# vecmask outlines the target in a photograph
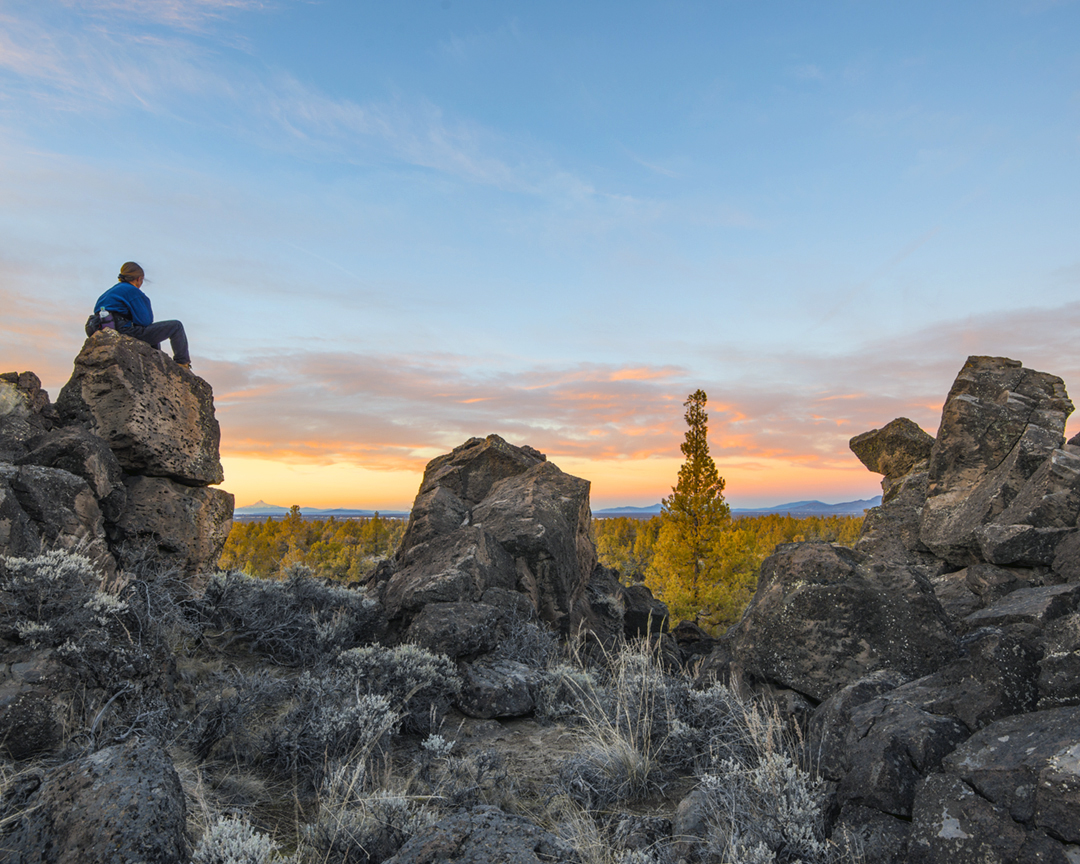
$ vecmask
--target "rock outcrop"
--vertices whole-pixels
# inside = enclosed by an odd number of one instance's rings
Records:
[[[219,433],[210,385],[146,344],[107,329],[89,337],[75,361],[74,371],[54,407],[33,372],[0,374],[0,555],[31,556],[51,549],[80,550],[108,574],[151,556],[187,577],[215,566],[231,526],[233,496],[210,486],[224,479],[219,454]]]
[[[825,543],[805,543],[783,546],[762,565],[757,591],[739,623],[728,633],[728,642],[743,672],[788,687],[819,701],[879,669],[894,670],[910,678],[928,674],[956,656],[956,639],[928,581],[917,571],[903,566],[867,563],[858,552]]]
[[[742,618],[701,666],[710,673],[772,692],[801,694],[817,704],[810,722],[810,744],[823,777],[833,784],[837,826],[861,835],[868,863],[1073,861],[1080,853],[1080,715],[1080,476],[1080,446],[1064,441],[1065,420],[1073,408],[1060,379],[1004,358],[970,357],[945,401],[938,437],[932,438],[905,417],[852,439],[851,448],[869,469],[882,474],[883,504],[869,511],[854,550],[816,542],[781,547],[764,563],[755,596]]]
[[[961,370],[945,402],[940,427],[930,459],[927,494],[919,538],[938,557],[957,567],[984,561],[1001,564],[1053,562],[1053,550],[1068,526],[1057,523],[1068,519],[1065,513],[1056,513],[1053,525],[1026,524],[1049,489],[1067,486],[1076,469],[1071,454],[1060,452],[1058,470],[1046,469],[1033,486],[1030,482],[1064,444],[1065,421],[1074,408],[1059,377],[1026,369],[1018,362],[1002,358],[970,357]],[[1077,509],[1073,508],[1071,518],[1075,524]]]
[[[127,474],[166,477],[190,486],[205,486],[222,482],[223,474],[219,456],[220,429],[214,414],[212,390],[203,379],[177,366],[166,354],[136,339],[123,336],[112,330],[102,330],[90,337],[75,360],[73,375],[58,397],[57,410],[65,425],[81,424],[106,442]]]
[[[554,835],[518,816],[506,813],[493,806],[481,806],[445,819],[420,832],[405,844],[386,864],[438,864],[449,861],[466,861],[476,864],[576,864],[580,859],[573,849]]]
[[[367,584],[378,592],[393,625],[410,640],[446,651],[461,657],[486,653],[495,646],[500,626],[532,615],[566,635],[587,620],[595,631],[623,635],[626,608],[647,609],[650,601],[624,589],[599,565],[590,534],[589,482],[564,473],[533,448],[512,446],[495,434],[484,439],[474,438],[428,464],[401,544],[393,558],[378,569]],[[650,613],[635,613],[634,621],[651,627]],[[444,634],[460,630],[460,638],[448,639]]]

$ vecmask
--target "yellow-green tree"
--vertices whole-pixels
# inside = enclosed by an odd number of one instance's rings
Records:
[[[688,397],[684,418],[688,427],[681,450],[685,458],[672,494],[662,501],[661,524],[651,564],[646,574],[646,582],[668,605],[673,621],[697,618],[703,610],[713,607],[723,599],[721,554],[725,546],[723,534],[730,520],[730,511],[722,496],[725,485],[709,452],[705,391],[699,389]]]

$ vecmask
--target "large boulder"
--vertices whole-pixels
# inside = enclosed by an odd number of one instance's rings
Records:
[[[937,773],[926,778],[920,786],[913,809],[912,830],[909,839],[907,861],[913,864],[984,864],[988,862],[1014,862],[1039,859],[1017,858],[1027,838],[1024,829],[1012,820],[1004,808],[993,804],[977,794],[959,778]]]
[[[917,788],[922,779],[940,766],[943,759],[968,737],[967,729],[955,718],[934,714],[899,699],[891,699],[887,695],[870,700],[852,711],[846,732],[842,766],[846,769],[838,787],[838,800],[842,805],[855,804],[903,818],[910,817]]]
[[[483,439],[473,437],[449,453],[435,458],[427,465],[401,545],[402,550],[409,550],[435,537],[447,534],[468,523],[469,510],[484,500],[493,485],[499,481],[522,473],[546,460],[545,456],[529,446],[518,447],[509,444],[496,434]]]
[[[481,719],[521,717],[531,713],[535,706],[534,694],[542,685],[543,673],[525,664],[504,658],[484,657],[472,663],[458,663],[463,685],[456,702],[458,709],[468,716]]]
[[[220,429],[214,414],[212,389],[208,383],[174,363],[169,357],[139,340],[105,329],[89,337],[76,359],[73,375],[60,394],[56,407],[65,423],[82,425],[106,441],[126,473],[167,478],[186,485],[199,486],[220,483],[224,478],[219,456]]]
[[[205,572],[214,568],[231,530],[234,496],[221,490],[204,487],[190,487],[162,477],[126,477],[125,482],[129,502],[115,528],[114,542],[121,565],[127,569],[149,554],[186,574]]]
[[[1048,458],[1064,444],[1064,425],[1073,408],[1060,377],[1024,368],[1019,362],[1003,358],[970,356],[953,384],[944,406],[940,428],[930,458],[927,499],[923,509],[920,535],[922,542],[938,556],[959,567],[984,560],[983,546],[989,542],[978,530],[988,523],[997,522]],[[1033,491],[1027,510],[1037,509],[1037,496]]]
[[[491,534],[474,526],[465,526],[406,548],[403,542],[397,555],[399,567],[387,584],[383,599],[389,616],[394,617],[404,613],[416,613],[429,603],[465,601],[478,601],[489,588],[515,589],[517,580],[514,559]]]
[[[512,446],[494,434],[484,439],[474,438],[428,465],[401,544],[393,559],[377,570],[369,582],[378,589],[390,616],[405,629],[428,603],[476,602],[496,590],[524,594],[540,618],[566,632],[581,618],[580,607],[597,560],[590,536],[589,482],[565,474],[533,448]]]
[[[882,504],[867,511],[860,534],[854,548],[874,561],[919,567],[926,576],[932,578],[943,570],[942,562],[934,556],[920,540],[920,529],[928,482],[927,464],[923,461],[910,473],[891,482],[883,497]]]
[[[1039,662],[1039,673],[1038,686],[1039,700],[1038,707],[1044,709],[1069,705],[1080,705],[1080,613],[1073,613],[1054,621],[1046,627],[1044,634],[1044,655]]]
[[[928,774],[938,769],[943,758],[973,732],[1001,718],[1031,710],[1035,707],[1038,649],[1010,634],[988,627],[963,641],[961,657],[927,676],[900,684],[893,674],[879,672],[845,688],[818,707],[811,721],[811,737],[823,775],[838,782],[839,803],[866,807],[903,818],[910,817],[918,786]]]
[[[29,465],[17,466],[0,462],[0,554],[27,557],[52,549],[79,552],[89,558],[103,573],[115,572],[115,562],[107,543],[103,518],[92,490],[82,478],[62,469]]]
[[[50,771],[15,832],[4,839],[11,864],[82,864],[88,862],[179,864],[188,861],[189,852],[186,837],[186,803],[179,777],[167,753],[155,741],[131,738],[124,744],[111,746]]]
[[[929,582],[916,569],[871,563],[851,549],[825,543],[784,544],[763,563],[756,593],[739,623],[728,632],[730,650],[744,671],[821,701],[877,669],[891,669],[913,679],[928,674],[956,656],[956,641]]]
[[[541,618],[553,624],[566,622],[580,597],[597,562],[597,553],[589,535],[591,516],[589,500],[590,482],[564,473],[551,463],[543,461],[519,475],[495,482],[483,500],[472,510],[472,522],[494,536],[513,557],[518,571],[518,587],[530,596]]]
[[[28,441],[52,428],[56,419],[56,412],[49,399],[47,392],[42,389],[40,379],[32,372],[12,372],[0,374],[0,461],[13,461],[25,451]]]

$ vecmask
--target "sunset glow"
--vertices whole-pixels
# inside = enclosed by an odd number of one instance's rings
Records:
[[[1080,120],[1079,3],[758,4],[441,0],[401,4],[235,0],[8,0],[0,17],[0,371],[36,371],[55,400],[83,343],[82,323],[125,259],[143,264],[156,318],[185,321],[196,371],[214,387],[226,481],[239,503],[407,509],[429,459],[488,433],[539,449],[564,470],[592,481],[594,507],[653,505],[671,490],[680,465],[684,399],[699,387],[708,393],[710,444],[734,507],[871,498],[880,486],[847,449],[849,438],[905,415],[933,434],[950,384],[970,353],[1010,357],[1059,376],[1080,395],[1080,250]]]

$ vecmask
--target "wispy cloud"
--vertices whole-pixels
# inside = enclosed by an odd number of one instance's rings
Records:
[[[717,460],[767,460],[848,470],[854,463],[846,443],[853,436],[906,415],[934,434],[947,390],[968,353],[1009,354],[1031,366],[1080,382],[1080,363],[1061,359],[1070,334],[1080,323],[1079,303],[1052,310],[1030,310],[945,324],[884,343],[873,343],[840,355],[794,354],[752,364],[752,359],[724,354],[721,366],[752,370],[735,379],[695,380],[686,368],[581,364],[492,371],[508,361],[455,355],[379,356],[339,353],[303,354],[257,358],[247,365],[215,365],[208,374],[216,381],[226,449],[238,453],[319,462],[355,460],[369,467],[410,468],[474,435],[497,433],[555,455],[598,461],[676,457],[684,429],[682,401],[700,385],[709,392],[710,437]]]
[[[270,4],[257,0],[62,0],[65,6],[98,16],[108,16],[121,15],[144,22],[155,22],[187,30],[201,30],[209,23],[223,18],[231,12],[265,10]]]
[[[0,15],[0,69],[15,77],[11,83],[30,103],[98,116],[103,108],[168,115],[244,138],[267,150],[335,159],[345,163],[379,165],[388,161],[436,172],[467,183],[548,198],[579,200],[603,197],[590,183],[559,166],[530,143],[510,141],[484,125],[449,113],[423,96],[398,94],[364,101],[333,97],[285,72],[265,69],[251,59],[231,58],[229,66],[210,46],[189,36],[231,12],[265,10],[268,4],[245,0],[94,0],[68,0],[68,5],[87,17],[58,28],[53,21],[30,13]],[[152,30],[147,24],[167,25],[165,30]]]

